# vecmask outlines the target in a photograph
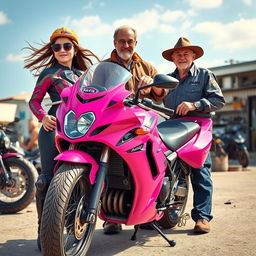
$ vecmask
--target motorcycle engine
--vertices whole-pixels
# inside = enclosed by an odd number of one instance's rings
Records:
[[[171,189],[171,185],[169,177],[165,177],[163,181],[162,187],[158,197],[158,201],[161,203],[165,203],[165,202],[167,199],[170,193]]]

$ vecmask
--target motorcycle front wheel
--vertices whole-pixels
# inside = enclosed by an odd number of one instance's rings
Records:
[[[42,216],[40,237],[41,241],[42,254],[46,256],[82,256],[86,255],[91,243],[94,234],[97,218],[91,223],[84,223],[81,219],[82,214],[86,212],[90,199],[91,185],[88,176],[88,170],[86,165],[79,164],[65,163],[60,167],[52,180],[47,193]]]
[[[21,157],[12,157],[4,159],[5,166],[10,172],[11,178],[8,185],[0,188],[0,212],[6,214],[15,213],[20,211],[24,209],[33,201],[35,194],[35,184],[37,176],[37,172],[34,166],[25,159]]]

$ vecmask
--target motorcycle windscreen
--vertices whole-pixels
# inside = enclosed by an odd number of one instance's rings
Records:
[[[110,62],[102,62],[91,66],[87,72],[82,76],[79,85],[81,93],[82,92],[90,92],[91,90],[95,90],[95,92],[99,92],[109,90],[122,83],[125,84],[131,77],[132,76],[130,72],[121,66],[117,64]]]

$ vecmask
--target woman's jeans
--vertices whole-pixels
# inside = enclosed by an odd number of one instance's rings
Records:
[[[41,173],[38,178],[36,184],[36,204],[38,216],[38,234],[40,233],[40,226],[44,203],[47,191],[52,178],[53,178],[53,173],[56,162],[54,159],[58,154],[57,147],[56,149],[55,142],[55,131],[45,131],[43,127],[43,125],[40,130],[38,138],[41,162]],[[38,235],[38,243],[40,244],[40,240]]]
[[[205,219],[209,221],[214,217],[211,215],[212,205],[212,200],[213,186],[211,176],[211,158],[209,153],[208,156],[204,164],[201,168],[192,168],[191,173],[191,179],[192,187],[194,192],[193,201],[193,208],[191,212],[191,216],[194,221],[196,221],[199,219]]]
[[[39,139],[39,147],[41,159],[41,169],[42,169],[41,173],[45,176],[48,182],[50,182],[53,176],[53,172],[56,161],[53,159],[58,155],[58,151],[55,145],[55,130],[49,131],[45,131],[43,127],[41,127],[39,134],[38,141]]]

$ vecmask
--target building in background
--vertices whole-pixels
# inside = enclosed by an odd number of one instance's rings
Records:
[[[247,144],[250,151],[256,151],[256,61],[242,62],[235,63],[234,61],[231,61],[229,65],[222,66],[209,68],[216,76],[219,84],[221,86],[226,102],[225,107],[220,110],[216,112],[215,122],[219,122],[222,118],[230,121],[233,123],[238,123],[238,122],[242,125],[247,137]]]
[[[11,97],[0,99],[0,102],[3,107],[6,103],[6,108],[1,107],[1,112],[3,111],[7,111],[7,106],[11,104],[12,105],[16,105],[17,107],[16,108],[15,117],[19,118],[19,122],[15,123],[15,127],[17,132],[17,136],[14,137],[14,141],[16,138],[20,141],[18,142],[22,142],[26,139],[30,137],[29,130],[29,123],[33,116],[32,112],[30,110],[28,103],[31,97],[32,93],[23,93],[25,94],[18,95]],[[43,101],[42,105],[46,111],[47,111],[49,107],[45,107],[45,104],[50,101],[48,96]]]

